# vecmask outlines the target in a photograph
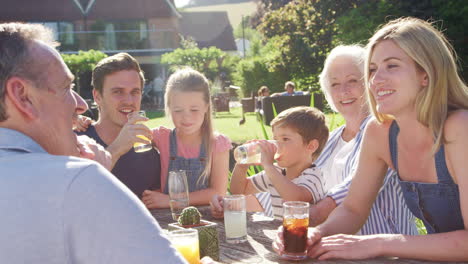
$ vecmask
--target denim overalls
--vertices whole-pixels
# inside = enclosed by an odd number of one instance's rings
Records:
[[[438,179],[438,183],[424,183],[404,181],[398,177],[403,194],[410,211],[418,218],[422,220],[427,230],[427,234],[436,233],[447,232],[464,229],[463,219],[461,213],[459,192],[458,185],[454,183],[446,165],[445,158],[444,146],[442,145],[435,155],[435,165]],[[398,173],[397,144],[397,137],[399,132],[399,128],[395,120],[393,121],[390,128],[389,135],[389,142],[392,161],[395,169]]]
[[[187,180],[189,188],[189,192],[208,188],[208,185],[206,181],[202,183],[197,184],[198,179],[205,167],[206,163],[206,153],[203,142],[200,147],[199,157],[195,158],[187,158],[181,157],[177,155],[177,141],[175,131],[175,129],[173,129],[170,135],[170,156],[169,161],[168,172],[171,171],[183,170],[186,172]],[[168,184],[166,184],[164,191],[165,194],[168,194]]]

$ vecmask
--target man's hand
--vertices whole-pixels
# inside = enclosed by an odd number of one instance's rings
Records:
[[[213,217],[216,218],[220,219],[224,217],[223,198],[222,196],[215,194],[212,198],[210,202],[210,210]]]
[[[145,190],[142,195],[142,201],[148,209],[164,208],[168,208],[169,206],[169,196],[158,191]]]
[[[150,140],[152,140],[152,133],[150,129],[146,125],[137,123],[140,122],[144,122],[148,120],[148,118],[138,115],[138,112],[133,112],[128,115],[128,122],[124,125],[116,139],[106,148],[113,156],[115,162],[124,154],[132,148],[134,143],[139,142],[145,144],[151,144],[151,143],[137,136],[141,135],[144,136]]]
[[[106,151],[104,147],[99,144],[94,140],[85,135],[77,136],[77,140],[78,148],[80,153],[80,157],[90,159],[95,161],[103,165],[106,169],[111,170],[112,158],[110,152]]]
[[[79,132],[83,132],[87,130],[89,126],[90,125],[94,122],[92,119],[86,116],[81,115],[77,115],[75,119],[73,121],[73,130]]]

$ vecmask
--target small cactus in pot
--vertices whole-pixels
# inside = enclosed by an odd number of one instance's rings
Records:
[[[201,215],[196,207],[191,206],[183,209],[177,223],[169,224],[169,230],[189,228],[197,229],[199,237],[200,257],[209,256],[216,261],[219,260],[219,240],[218,236],[217,223],[215,223],[201,219]]]
[[[198,225],[200,224],[201,216],[201,215],[197,208],[192,206],[191,206],[182,210],[181,214],[178,219],[178,223],[183,226]]]

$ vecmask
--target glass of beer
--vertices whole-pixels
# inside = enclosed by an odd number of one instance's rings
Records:
[[[223,198],[224,216],[226,238],[226,242],[234,244],[244,242],[247,240],[246,211],[246,201],[244,195],[231,195]]]
[[[190,229],[184,229],[174,230],[169,232],[169,237],[172,245],[181,253],[188,263],[193,264],[199,264],[200,260],[199,248],[199,244],[198,231],[195,229],[188,228]]]
[[[136,136],[146,141],[149,143],[142,143],[138,142],[134,143],[134,151],[138,153],[148,151],[152,149],[152,145],[151,140],[150,140],[146,137],[142,135],[138,135]],[[138,110],[138,114],[143,117],[146,117],[146,113],[144,110],[140,110],[139,112]],[[143,124],[146,122],[137,122],[137,124]]]
[[[306,251],[307,247],[307,234],[309,222],[309,203],[305,202],[293,201],[283,203],[283,228],[284,248],[284,252],[281,257],[285,259],[292,260],[301,260],[307,257]]]
[[[184,170],[180,170],[178,171],[170,171],[168,177],[168,190],[170,202],[170,207],[173,219],[173,220],[177,221],[179,216],[180,216],[181,212],[184,208],[189,206],[189,189],[186,174]]]

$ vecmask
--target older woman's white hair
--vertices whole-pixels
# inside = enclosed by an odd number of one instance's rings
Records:
[[[323,69],[319,76],[320,87],[324,94],[326,99],[330,106],[333,111],[337,112],[337,108],[334,104],[330,94],[330,83],[328,78],[330,65],[338,58],[343,57],[347,57],[352,59],[352,60],[358,68],[363,78],[364,76],[365,49],[365,48],[359,45],[340,45],[331,50],[325,61]]]

